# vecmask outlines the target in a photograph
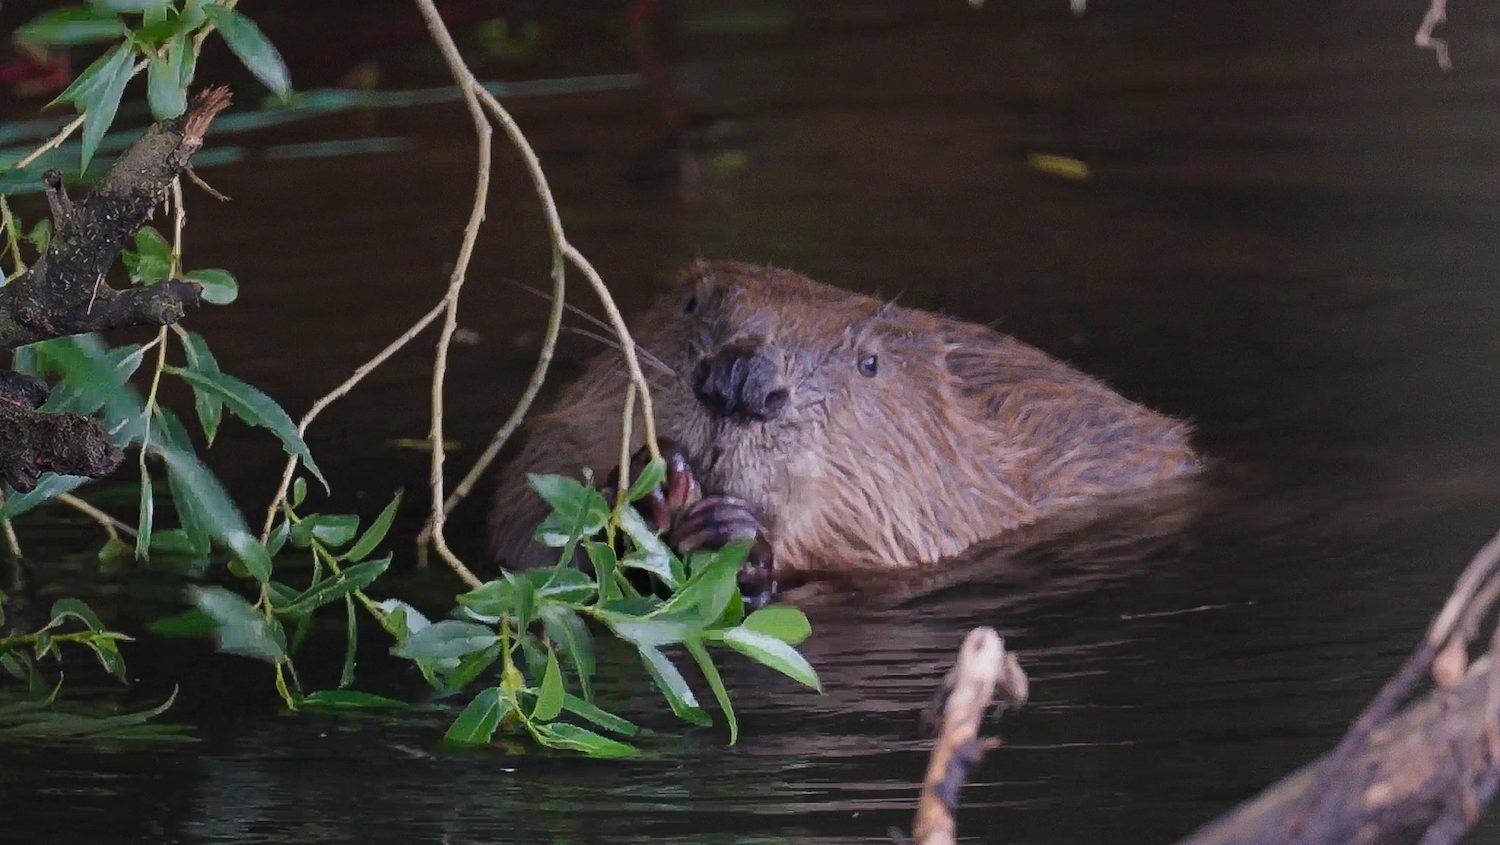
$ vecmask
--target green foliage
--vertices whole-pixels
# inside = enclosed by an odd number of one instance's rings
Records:
[[[560,550],[555,567],[506,574],[458,597],[457,617],[413,629],[394,650],[395,655],[413,660],[438,689],[453,689],[452,676],[465,670],[465,660],[502,664],[498,682],[481,690],[446,736],[453,742],[488,742],[507,721],[542,745],[607,757],[633,755],[635,747],[565,721],[576,717],[608,732],[631,737],[639,731],[632,724],[594,705],[590,681],[597,665],[589,620],[635,646],[652,680],[675,714],[692,724],[710,724],[686,678],[663,649],[680,646],[693,660],[714,695],[734,741],[739,733],[730,698],[710,649],[729,648],[813,688],[820,688],[816,673],[791,644],[802,641],[810,630],[804,615],[794,607],[774,607],[745,617],[736,579],[748,545],[739,544],[679,561],[653,533],[643,550],[623,528],[634,508],[626,502],[612,512],[596,490],[562,476],[533,476],[532,485],[553,509],[537,533],[538,540]],[[667,576],[654,579],[657,590],[640,591],[615,564],[617,543],[627,547],[621,563],[665,554],[664,562],[632,567]],[[594,566],[594,579],[571,565],[581,545]],[[632,493],[643,497],[651,487],[643,485]],[[538,654],[538,661],[516,659]],[[574,683],[580,695],[566,691]]]
[[[205,38],[215,30],[244,65],[277,96],[285,99],[291,92],[290,76],[279,53],[254,22],[239,11],[210,0],[93,0],[86,6],[73,6],[46,12],[16,30],[13,37],[17,42],[56,46],[70,46],[100,42],[118,42],[73,81],[54,102],[67,102],[84,115],[81,169],[85,170],[115,117],[129,81],[144,69],[147,73],[147,100],[156,119],[176,118],[185,111],[199,53]],[[217,292],[208,301],[223,304],[224,293]]]
[[[382,709],[407,707],[403,702],[354,689],[361,608],[392,638],[391,654],[411,662],[439,695],[480,687],[444,735],[449,743],[489,743],[499,732],[524,733],[539,745],[602,757],[633,756],[641,728],[595,704],[596,636],[601,630],[630,643],[672,712],[694,725],[712,724],[675,660],[690,657],[720,707],[733,743],[739,730],[716,656],[732,650],[816,689],[817,676],[795,648],[811,631],[802,612],[783,606],[747,615],[736,585],[745,545],[678,558],[631,505],[663,482],[666,466],[658,459],[644,467],[621,502],[609,502],[588,483],[555,475],[530,479],[550,509],[535,538],[558,554],[555,567],[504,575],[460,595],[449,618],[432,621],[401,599],[374,600],[367,593],[391,567],[392,556],[378,554],[401,507],[400,493],[366,526],[358,515],[311,511],[307,475],[329,489],[297,425],[273,398],[223,370],[204,337],[174,325],[149,342],[112,347],[93,334],[57,339],[14,350],[13,369],[48,379],[53,388],[44,410],[94,415],[140,462],[134,529],[108,525],[98,560],[108,573],[144,563],[200,580],[219,563],[233,579],[186,589],[187,610],[149,625],[155,636],[212,636],[222,652],[269,664],[277,691],[289,708]],[[56,99],[79,111],[83,168],[100,148],[132,78],[146,70],[146,99],[158,120],[182,115],[202,44],[214,31],[253,74],[280,98],[291,93],[288,73],[275,47],[243,12],[211,0],[94,0],[41,15],[14,33],[17,40],[50,45],[105,44],[104,51]],[[85,604],[67,598],[57,603],[47,624],[34,631],[0,634],[0,671],[25,687],[18,702],[0,699],[0,737],[169,736],[146,721],[170,705],[107,717],[64,714],[52,708],[57,689],[39,668],[63,648],[88,648],[108,674],[124,679],[120,640]],[[239,509],[199,454],[214,444],[227,410],[234,418],[272,433],[300,471],[264,540],[252,533]],[[145,286],[180,277],[199,282],[205,302],[227,306],[238,297],[238,282],[227,269],[185,271],[180,247],[152,227],[142,227],[121,260],[132,284]],[[294,662],[316,614],[342,613],[346,647],[336,684],[306,693]],[[44,253],[54,233],[45,219],[27,230],[0,196],[0,257],[12,265],[0,278],[13,279],[26,270],[24,255]],[[30,493],[0,497],[0,520],[12,520],[81,486],[87,479],[46,475]],[[157,401],[164,375],[190,387],[201,448],[177,414]]]

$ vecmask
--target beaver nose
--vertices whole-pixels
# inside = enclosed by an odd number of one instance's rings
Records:
[[[765,420],[776,414],[786,403],[789,393],[778,385],[776,366],[756,349],[742,346],[729,346],[700,363],[694,376],[694,392],[701,402],[717,415],[728,418]]]

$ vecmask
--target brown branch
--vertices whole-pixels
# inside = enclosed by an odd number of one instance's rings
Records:
[[[1028,698],[1029,682],[1016,657],[1006,651],[1002,640],[992,628],[982,627],[971,631],[964,641],[955,664],[945,678],[924,721],[937,735],[926,773],[913,829],[913,838],[917,845],[950,845],[956,841],[955,815],[959,793],[970,772],[988,748],[999,742],[979,737],[980,725],[998,688],[1002,706],[1020,707]]]
[[[22,276],[0,290],[0,348],[10,348],[55,337],[141,325],[173,324],[198,304],[202,287],[191,281],[170,281],[149,287],[117,290],[103,280],[129,239],[140,228],[203,143],[203,137],[214,117],[230,104],[229,89],[217,86],[200,94],[183,117],[155,124],[121,156],[84,200],[74,203],[66,194],[60,175],[50,170],[44,177],[55,233],[44,256]]]
[[[1422,845],[1449,845],[1471,827],[1495,793],[1500,774],[1500,630],[1492,636],[1489,654],[1470,665],[1468,651],[1481,619],[1490,613],[1500,595],[1500,536],[1478,552],[1458,580],[1452,594],[1429,627],[1425,638],[1364,710],[1335,749],[1194,834],[1179,845],[1234,845],[1267,842],[1307,845],[1354,843],[1362,845],[1409,842],[1420,832]],[[1402,711],[1401,706],[1427,676],[1434,680],[1436,689]]]
[[[1448,45],[1445,40],[1433,36],[1436,27],[1446,21],[1446,0],[1430,0],[1429,7],[1414,37],[1414,42],[1418,48],[1432,50],[1439,66],[1444,71],[1451,70],[1452,66]]]
[[[45,472],[96,477],[106,475],[118,467],[123,456],[108,434],[97,422],[75,414],[50,414],[37,411],[47,397],[46,387],[32,377],[4,371],[0,376],[0,481],[19,492],[26,492],[34,488],[40,475]]]
[[[0,289],[0,348],[13,348],[46,339],[134,326],[174,324],[199,303],[202,287],[191,281],[171,280],[154,285],[117,290],[104,281],[124,246],[140,228],[200,147],[211,122],[231,102],[228,88],[216,87],[199,94],[183,117],[155,124],[119,158],[83,201],[71,200],[58,171],[49,171],[42,177],[55,231],[44,255],[17,279]],[[48,394],[44,385],[28,376],[0,370],[0,482],[21,493],[33,489],[43,472],[100,477],[115,471],[123,454],[99,423],[77,414],[50,414],[39,410]]]

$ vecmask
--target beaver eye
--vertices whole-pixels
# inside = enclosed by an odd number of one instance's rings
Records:
[[[876,375],[878,370],[878,355],[871,354],[862,358],[858,361],[858,370],[863,376],[872,377]]]
[[[689,315],[696,311],[698,303],[698,299],[696,295],[694,295],[687,301],[683,309],[683,313]]]

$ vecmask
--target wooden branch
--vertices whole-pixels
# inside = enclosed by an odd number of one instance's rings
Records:
[[[128,149],[81,202],[70,198],[57,170],[42,176],[55,231],[44,255],[20,277],[0,289],[0,348],[12,348],[56,337],[142,325],[173,324],[200,303],[201,286],[191,281],[171,280],[150,286],[117,290],[104,281],[120,252],[145,222],[203,143],[204,135],[214,118],[230,104],[229,89],[217,86],[198,95],[182,117],[157,123]],[[39,411],[47,395],[46,386],[29,376],[0,370],[0,482],[21,493],[33,489],[44,472],[100,477],[113,473],[124,457],[100,424],[78,414],[52,414]]]
[[[1233,845],[1268,842],[1290,845],[1381,845],[1410,842],[1421,836],[1421,845],[1450,845],[1472,826],[1492,798],[1500,779],[1500,630],[1492,635],[1489,654],[1470,665],[1468,650],[1481,622],[1500,599],[1500,536],[1495,537],[1473,557],[1419,645],[1354,722],[1335,749],[1184,840],[1180,845]],[[1404,710],[1399,709],[1422,679],[1430,677],[1437,688]]]
[[[1497,666],[1487,657],[1475,663],[1456,689],[1435,691],[1373,730],[1366,745],[1341,767],[1329,754],[1309,764],[1179,843],[1185,845],[1257,845],[1261,843],[1381,845],[1416,841],[1417,834],[1428,831],[1423,843],[1453,842],[1474,822],[1493,793],[1496,778],[1493,685]],[[1317,810],[1300,820],[1300,830],[1293,835],[1287,829],[1311,794],[1320,794]]]
[[[122,249],[145,221],[203,143],[203,137],[214,117],[231,103],[228,88],[216,87],[199,94],[183,117],[155,124],[121,156],[84,200],[76,203],[68,197],[59,174],[52,170],[43,175],[55,230],[45,255],[22,276],[0,290],[0,348],[10,348],[55,337],[141,325],[167,325],[198,305],[202,287],[191,281],[172,280],[148,287],[117,290],[103,280]]]
[[[979,738],[980,725],[998,689],[1002,707],[1024,705],[1029,693],[1029,681],[1014,655],[1006,651],[1003,642],[993,628],[981,627],[968,633],[953,668],[948,673],[923,721],[937,736],[926,773],[913,830],[913,838],[918,845],[952,845],[956,840],[955,816],[960,789],[987,749],[999,741]]]
[[[0,481],[19,492],[27,492],[34,488],[40,475],[45,472],[101,477],[114,471],[123,459],[123,454],[103,428],[95,421],[75,414],[46,414],[36,410],[46,400],[46,387],[32,377],[10,372],[0,372]]]

